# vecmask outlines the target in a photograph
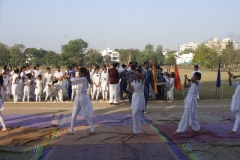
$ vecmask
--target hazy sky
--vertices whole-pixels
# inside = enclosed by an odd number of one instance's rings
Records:
[[[65,44],[70,40],[80,38],[89,43],[89,48],[102,50],[107,47],[114,48],[134,48],[143,49],[147,43],[152,43],[155,47],[160,44],[165,48],[176,50],[176,45],[192,42],[203,42],[213,37],[226,38],[232,33],[240,36],[240,0],[0,0],[0,42],[11,46],[15,44],[23,43],[27,47],[42,48],[48,50],[52,50],[61,53],[61,44]]]

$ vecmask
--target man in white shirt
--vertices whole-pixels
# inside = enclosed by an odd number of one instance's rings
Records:
[[[58,66],[57,65],[56,70],[54,74],[54,80],[58,80],[58,81],[55,85],[55,89],[56,101],[60,101],[61,102],[63,101],[62,88],[63,78],[63,74],[61,70],[60,72],[60,66]]]
[[[199,69],[198,65],[195,65],[194,67],[194,71],[192,73],[192,78],[194,74],[196,72],[197,72],[201,73]],[[197,99],[200,99],[199,94],[198,92]]]

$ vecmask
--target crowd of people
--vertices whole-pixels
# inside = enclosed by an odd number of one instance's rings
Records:
[[[129,87],[128,82],[133,82],[135,75],[127,74],[139,69],[142,71],[144,78],[144,90],[145,100],[147,104],[149,95],[153,97],[161,100],[165,99],[170,100],[174,100],[174,73],[169,70],[165,73],[160,66],[152,66],[152,63],[146,62],[141,66],[136,62],[130,62],[127,64],[123,64],[119,65],[118,63],[108,64],[101,67],[97,65],[93,65],[92,67],[88,67],[88,69],[92,83],[89,87],[89,94],[92,100],[99,100],[100,95],[102,96],[102,100],[105,101],[109,100],[111,104],[119,105],[119,100],[124,100],[124,92],[129,100],[130,104],[132,95],[129,91]],[[66,96],[68,99],[73,101],[74,97],[78,91],[79,86],[70,84],[65,77],[68,77],[72,79],[79,77],[78,72],[82,65],[76,65],[68,66],[66,71],[61,71],[58,65],[53,73],[49,67],[46,68],[46,73],[43,74],[39,64],[36,64],[32,70],[29,65],[23,66],[20,69],[16,66],[8,66],[4,65],[2,72],[3,85],[0,89],[1,89],[2,100],[5,102],[10,101],[10,96],[12,96],[14,102],[18,102],[41,101],[42,94],[45,93],[45,97],[44,101],[47,101],[49,97],[51,101],[63,102],[63,89],[65,88],[66,92]],[[151,71],[151,67],[155,67],[157,76],[157,82],[161,84],[158,86],[158,94],[153,94],[153,76]],[[55,90],[55,98],[53,101],[52,90]]]
[[[0,104],[0,121],[3,127],[2,132],[7,130],[3,117],[2,119],[1,111],[4,109],[2,103],[9,100],[9,94],[12,94],[14,102],[17,102],[18,100],[27,101],[31,98],[37,101],[41,100],[41,92],[46,92],[45,102],[49,95],[52,102],[52,90],[54,86],[56,101],[63,102],[62,88],[65,86],[68,98],[74,101],[70,130],[67,134],[72,135],[74,132],[76,118],[79,112],[85,117],[89,124],[91,130],[90,134],[96,134],[95,129],[90,115],[95,114],[90,99],[89,93],[92,99],[97,98],[98,100],[99,92],[102,91],[103,99],[107,100],[109,90],[109,104],[119,104],[119,99],[123,99],[123,91],[127,94],[131,105],[133,122],[133,132],[136,136],[141,133],[141,114],[146,113],[149,93],[153,93],[154,83],[153,75],[156,74],[160,87],[157,88],[159,92],[155,96],[161,99],[163,95],[167,92],[167,99],[173,99],[174,85],[174,73],[163,72],[160,66],[151,65],[149,62],[144,62],[144,66],[139,66],[137,63],[129,62],[128,65],[123,64],[119,67],[119,63],[114,63],[111,65],[104,65],[101,71],[99,66],[95,65],[86,69],[80,65],[68,66],[67,71],[63,73],[57,65],[56,70],[52,75],[50,68],[48,68],[42,79],[42,73],[38,64],[35,66],[33,71],[31,71],[29,66],[22,66],[20,70],[15,66],[11,67],[4,66],[2,73],[0,77],[0,82],[2,97]],[[189,88],[188,93],[184,101],[184,112],[181,120],[175,133],[184,133],[191,127],[195,132],[199,132],[200,128],[197,116],[197,100],[199,97],[199,93],[201,86],[201,74],[197,66],[194,66],[194,71],[190,79],[185,74],[184,87]],[[231,83],[231,78],[236,78],[240,76],[233,76],[229,70],[229,85],[237,87],[231,104],[232,112],[236,113],[236,119],[234,127],[230,134],[236,134],[236,132],[240,123],[239,104],[240,87],[239,82]],[[66,83],[64,85],[63,83],[64,78]],[[155,68],[151,71],[151,67],[155,67]],[[152,72],[156,68],[156,73]]]

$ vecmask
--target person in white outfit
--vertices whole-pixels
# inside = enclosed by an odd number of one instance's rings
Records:
[[[108,100],[108,96],[109,84],[109,76],[107,72],[107,68],[105,66],[103,69],[103,72],[102,72],[100,80],[101,84],[102,94],[103,100],[107,100],[106,101]]]
[[[50,98],[51,103],[52,101],[52,87],[56,82],[57,84],[57,80],[54,81],[47,84],[46,85],[43,91],[43,93],[46,92],[45,101],[46,103],[49,96]]]
[[[35,82],[35,88],[36,102],[40,101],[39,102],[41,101],[41,94],[43,90],[43,87],[42,76],[40,75],[39,74]]]
[[[196,71],[191,79],[187,79],[187,75],[185,75],[184,86],[185,88],[189,88],[188,93],[184,101],[184,112],[181,120],[175,133],[185,133],[189,128],[190,126],[195,132],[199,132],[200,128],[200,126],[198,122],[197,113],[197,95],[201,87],[200,78],[201,80],[201,73],[197,72]],[[187,84],[187,81],[189,81],[189,84]]]
[[[96,100],[98,100],[101,83],[100,82],[99,68],[96,68],[92,77],[93,86],[93,90],[92,99],[93,101],[96,94]]]
[[[10,66],[8,67],[9,73],[10,82],[9,85],[9,95],[12,95],[12,77],[14,73],[14,70],[12,70],[12,66]]]
[[[72,90],[71,99],[73,102],[74,97],[78,92],[78,84],[74,84],[74,86],[72,83]],[[75,74],[76,76],[76,72],[72,72],[71,75],[71,76],[70,80],[73,81],[74,81],[75,77],[76,78]]]
[[[55,85],[55,91],[56,99],[57,103],[58,101],[62,102],[63,100],[62,89],[63,81],[62,83],[63,79],[63,74],[61,70],[60,72],[60,66],[58,66],[57,65],[56,70],[54,74],[54,80],[58,80],[58,81]]]
[[[10,82],[9,77],[8,77],[6,72],[3,72],[2,77],[3,75],[3,85],[1,91],[2,97],[2,101],[5,102],[9,101],[9,86]]]
[[[192,73],[192,78],[194,74],[196,72],[197,72],[201,73],[199,69],[198,65],[195,65],[194,67],[194,71]],[[199,93],[198,92],[197,99],[200,99]]]
[[[30,68],[29,64],[28,66],[27,64],[25,74],[31,74],[31,78],[30,81],[31,79],[30,86],[30,94],[29,92],[30,96],[29,94],[30,98],[30,99],[34,99],[35,98],[34,93],[35,87],[34,80],[35,82],[34,75],[34,74]]]
[[[5,125],[5,122],[2,116],[1,112],[4,110],[3,105],[2,99],[0,97],[0,122],[3,128],[2,127],[2,131],[7,131],[7,129]],[[3,87],[3,77],[4,76],[0,75],[0,86]]]
[[[234,113],[235,113],[236,118],[235,121],[234,126],[232,130],[233,131],[228,132],[228,134],[236,134],[237,131],[240,123],[240,84],[239,80],[238,82],[233,82],[232,83],[231,78],[236,79],[234,78],[240,77],[240,75],[236,76],[235,74],[233,77],[230,71],[228,72],[229,78],[229,86],[231,86],[236,87],[235,92],[232,97],[232,101],[231,103],[230,110]]]
[[[169,78],[169,88],[167,92],[167,99],[173,101],[174,99],[174,87],[175,89],[174,80],[175,75],[172,71],[171,76],[171,78]]]
[[[88,83],[91,84],[90,75],[87,69],[82,67],[79,71],[79,77],[81,78],[75,78],[72,82],[65,74],[65,78],[72,84],[80,84],[80,89],[77,95],[75,96],[74,101],[74,107],[73,107],[70,131],[66,134],[73,135],[76,119],[79,112],[80,112],[81,115],[85,116],[86,120],[87,120],[91,130],[90,134],[95,134],[95,130],[90,115],[94,114],[94,112],[93,107],[87,92],[88,88]]]
[[[18,92],[19,88],[18,90],[19,84],[19,74],[18,76],[19,72],[19,69],[15,69],[14,72],[14,74],[12,76],[12,85],[11,90],[12,88],[13,101],[16,102],[18,101]]]
[[[26,76],[25,72],[25,68],[26,70],[25,66],[22,66],[21,69],[21,71],[19,79],[19,85],[18,89],[19,87],[18,94],[19,99],[21,99],[22,101],[24,88],[25,78],[25,74]]]
[[[52,75],[50,67],[47,67],[46,72],[44,75],[43,80],[43,86],[46,87],[49,83],[53,82],[53,73]]]
[[[29,73],[27,74],[26,74],[25,78],[24,87],[24,91],[22,92],[24,92],[23,96],[23,100],[21,101],[25,102],[26,97],[27,98],[27,102],[29,102],[30,95],[30,91],[31,79],[31,74]]]
[[[127,74],[133,74],[135,75],[135,79],[133,82],[127,81],[129,85],[129,91],[133,93],[132,96],[132,101],[131,105],[133,122],[133,133],[136,135],[140,134],[142,132],[141,129],[141,117],[143,112],[145,108],[144,88],[145,82],[144,84],[144,79],[141,73],[141,70],[137,68],[135,72],[127,72]]]

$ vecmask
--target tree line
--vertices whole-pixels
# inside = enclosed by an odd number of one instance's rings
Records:
[[[38,64],[48,66],[55,65],[64,66],[72,64],[79,64],[87,66],[90,66],[94,64],[101,65],[112,62],[110,56],[102,56],[100,52],[96,50],[88,48],[88,43],[82,39],[70,40],[67,44],[61,46],[61,53],[59,54],[54,51],[49,51],[44,49],[28,48],[22,44],[15,44],[14,46],[10,47],[0,42],[0,57],[1,55],[0,63],[1,65],[5,64],[10,65]],[[213,47],[206,46],[204,43],[200,44],[195,50],[187,49],[179,54],[187,54],[191,52],[195,55],[193,58],[192,63],[208,68],[212,68],[218,64],[220,57],[222,60],[222,64],[232,67],[237,64],[239,64],[240,53],[240,49],[234,49],[234,42],[229,41],[225,48],[221,52]],[[115,51],[119,52],[119,58],[121,63],[127,63],[130,61],[135,61],[142,65],[146,61],[150,60],[155,60],[155,63],[159,65],[173,65],[177,58],[176,51],[169,51],[163,56],[163,49],[162,45],[159,45],[155,48],[153,44],[148,43],[143,50],[135,49],[132,48],[128,49],[115,49]]]

